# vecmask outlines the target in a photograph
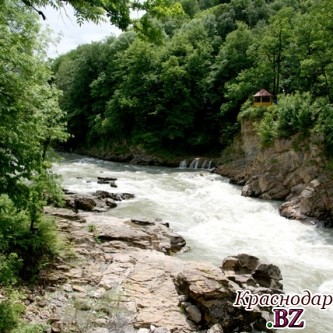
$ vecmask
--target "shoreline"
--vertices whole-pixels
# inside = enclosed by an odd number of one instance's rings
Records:
[[[66,201],[69,208],[45,207],[45,213],[55,218],[58,229],[70,250],[63,257],[59,257],[54,265],[41,273],[39,286],[27,292],[25,319],[32,323],[43,323],[49,327],[50,332],[121,333],[188,333],[192,332],[213,333],[231,332],[237,327],[242,327],[241,332],[251,332],[253,323],[261,329],[267,330],[265,324],[271,317],[266,308],[252,313],[232,306],[238,289],[249,289],[259,293],[268,293],[281,292],[280,275],[270,276],[269,271],[265,272],[264,286],[252,276],[261,263],[256,258],[254,266],[249,267],[250,258],[255,258],[244,254],[232,257],[227,262],[227,266],[218,267],[212,264],[186,260],[171,255],[186,248],[186,241],[179,235],[173,232],[166,223],[160,220],[124,219],[106,216],[97,211],[90,212],[88,208],[74,210],[69,199],[73,199],[73,194]],[[74,194],[81,198],[88,199],[87,195]]]

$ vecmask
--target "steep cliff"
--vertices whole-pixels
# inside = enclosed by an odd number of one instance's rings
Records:
[[[296,135],[289,139],[276,140],[272,146],[265,148],[261,146],[255,127],[255,123],[245,119],[241,124],[241,134],[234,141],[232,145],[222,154],[221,165],[214,171],[219,174],[230,178],[230,182],[243,186],[242,195],[270,200],[279,200],[283,201],[279,209],[282,216],[292,219],[298,219],[305,222],[327,227],[333,227],[333,175],[324,153],[321,139],[313,137],[301,138]]]

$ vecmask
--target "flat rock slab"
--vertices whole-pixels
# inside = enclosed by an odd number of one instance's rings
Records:
[[[150,249],[160,251],[166,254],[170,254],[180,251],[186,244],[184,238],[174,232],[164,223],[157,221],[153,221],[149,223],[138,224],[137,220],[132,221],[131,219],[120,219],[107,216],[102,216],[86,213],[84,218],[88,224],[94,226],[94,234],[100,241],[112,243],[117,241],[123,242],[132,247],[138,247],[144,249]]]
[[[158,327],[166,327],[173,332],[178,333],[193,332],[194,328],[185,317],[178,305],[178,294],[173,281],[174,276],[183,268],[184,264],[180,259],[173,257],[167,257],[161,253],[154,251],[146,253],[148,251],[141,251],[134,254],[136,264],[132,271],[128,276],[123,286],[126,293],[136,304],[137,315],[134,324],[135,328],[155,326]]]

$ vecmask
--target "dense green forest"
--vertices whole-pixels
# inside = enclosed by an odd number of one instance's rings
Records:
[[[53,222],[43,215],[43,206],[48,202],[61,201],[61,191],[51,171],[50,149],[54,143],[66,143],[68,148],[78,149],[83,147],[121,153],[141,147],[148,152],[190,154],[218,153],[232,141],[233,135],[239,131],[239,122],[244,119],[255,120],[263,145],[269,145],[277,138],[290,136],[297,133],[308,136],[314,134],[323,137],[329,154],[333,152],[333,112],[332,108],[333,52],[333,2],[312,0],[221,0],[143,1],[139,4],[131,1],[91,0],[70,0],[66,2],[73,6],[79,23],[85,20],[100,21],[104,12],[112,23],[126,31],[118,37],[111,36],[105,41],[82,46],[50,62],[45,53],[48,38],[40,31],[40,21],[44,16],[41,6],[49,4],[59,9],[63,4],[63,0],[0,0],[0,248],[0,288],[8,297],[0,303],[0,332],[10,332],[18,326],[18,332],[37,332],[37,328],[22,328],[18,319],[22,309],[16,302],[19,296],[11,288],[19,283],[36,278],[38,271],[58,253],[59,243]],[[275,96],[278,103],[268,108],[252,108],[251,102],[252,95],[263,87]],[[130,18],[130,10],[135,8],[149,10],[142,18],[133,22]]]
[[[332,119],[333,41],[332,1],[262,0],[182,0],[180,9],[157,15],[146,14],[126,32],[116,38],[111,36],[105,41],[82,46],[56,59],[53,65],[56,85],[63,93],[59,103],[68,116],[69,132],[73,135],[68,143],[70,147],[93,147],[102,151],[124,152],[134,147],[141,147],[151,152],[175,152],[187,154],[217,152],[229,144],[233,136],[239,129],[239,119],[256,118],[259,123],[258,128],[263,144],[270,144],[277,137],[287,137],[298,132],[307,134],[314,131],[324,135],[329,147],[333,142],[331,127]],[[278,103],[269,109],[251,108],[251,97],[263,87],[273,94]]]

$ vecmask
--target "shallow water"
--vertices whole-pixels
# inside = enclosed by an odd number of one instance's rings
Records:
[[[105,214],[119,217],[160,218],[170,222],[170,226],[184,237],[191,248],[190,252],[180,255],[185,259],[205,260],[220,265],[224,257],[241,253],[248,253],[279,266],[282,272],[285,293],[296,293],[301,294],[303,289],[308,289],[313,293],[333,293],[333,230],[323,230],[302,224],[298,221],[288,220],[279,216],[277,209],[278,203],[242,197],[240,188],[229,184],[227,179],[203,170],[185,170],[156,167],[147,167],[109,162],[72,154],[62,154],[63,160],[54,164],[54,172],[62,176],[63,187],[82,193],[92,193],[97,190],[107,190],[111,192],[127,192],[135,194],[135,199],[121,202],[118,207]],[[327,333],[333,331],[333,304],[327,311],[319,310],[308,306],[302,319],[306,321],[306,328],[300,331],[306,333]],[[97,176],[116,177],[117,188],[112,188],[108,185],[97,184]]]

